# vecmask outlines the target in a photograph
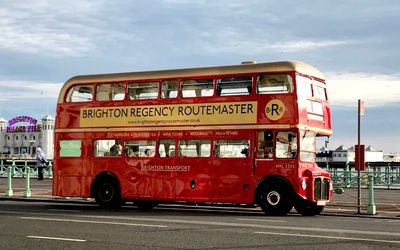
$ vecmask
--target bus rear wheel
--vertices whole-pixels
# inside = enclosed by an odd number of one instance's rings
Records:
[[[106,178],[99,180],[96,184],[95,199],[98,204],[102,207],[109,208],[117,208],[121,206],[122,204],[121,196],[121,192],[118,183],[114,180],[110,178]]]
[[[292,209],[293,205],[291,201],[291,197],[290,193],[289,188],[281,184],[277,184],[275,185],[268,185],[264,188],[263,188],[259,194],[258,200],[258,204],[261,208],[265,214],[269,215],[278,216],[286,215]]]
[[[301,201],[297,201],[294,206],[297,212],[303,215],[304,216],[313,216],[318,215],[323,211],[324,207],[325,206],[318,206],[313,202],[302,200]]]

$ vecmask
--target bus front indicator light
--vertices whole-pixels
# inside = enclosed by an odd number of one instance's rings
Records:
[[[303,179],[301,184],[301,188],[304,190],[306,190],[307,184],[307,180],[305,179]]]

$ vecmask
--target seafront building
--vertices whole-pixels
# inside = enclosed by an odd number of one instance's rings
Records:
[[[4,118],[0,117],[0,158],[23,158],[27,159],[35,157],[36,148],[40,146],[49,159],[52,159],[54,154],[54,118],[49,115],[47,115],[41,119],[42,124],[39,124],[37,120],[28,116],[19,116],[7,121]]]
[[[346,148],[343,144],[337,148],[333,150],[322,148],[317,153],[317,162],[355,162],[355,151],[354,147]],[[377,150],[372,147],[373,146],[369,146],[365,148],[365,162],[400,162],[400,154],[386,154],[381,150]]]

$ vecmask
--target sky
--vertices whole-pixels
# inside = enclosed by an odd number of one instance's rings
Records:
[[[326,77],[328,96],[330,100],[333,132],[327,148],[334,149],[342,144],[349,147],[357,143],[357,99],[365,101],[365,115],[361,120],[361,143],[387,153],[400,151],[400,69],[398,61],[400,57],[400,0],[338,0],[334,1],[296,0],[240,0],[116,0],[112,1],[98,0],[89,1],[81,0],[22,0],[14,1],[0,0],[0,116],[8,120],[21,115],[31,116],[39,120],[47,114],[55,116],[56,104],[60,87],[72,76],[84,74],[113,73],[240,64],[243,61],[271,62],[292,60],[305,62],[319,69]]]

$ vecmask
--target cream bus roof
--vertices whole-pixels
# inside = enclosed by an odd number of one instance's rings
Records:
[[[312,66],[302,62],[286,61],[281,62],[261,63],[255,63],[227,66],[206,67],[200,68],[174,69],[170,70],[136,72],[124,73],[103,74],[91,75],[81,75],[70,78],[64,85],[61,90],[58,103],[62,103],[64,95],[70,86],[76,83],[110,82],[134,80],[147,80],[165,78],[174,78],[191,77],[213,75],[238,74],[243,73],[270,72],[295,71],[322,79],[325,79],[323,74],[318,70]]]

